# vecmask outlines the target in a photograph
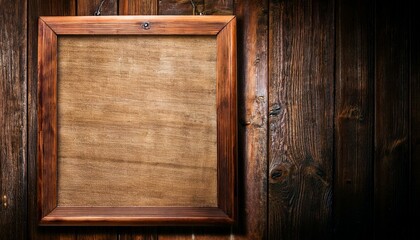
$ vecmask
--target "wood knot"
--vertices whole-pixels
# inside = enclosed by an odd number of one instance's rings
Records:
[[[271,170],[269,176],[270,176],[270,180],[272,183],[276,183],[281,181],[285,179],[288,175],[289,173],[287,168],[285,167],[287,166],[281,165],[283,166],[279,166]]]
[[[339,117],[339,118],[344,119],[352,119],[360,121],[362,121],[366,118],[365,117],[363,113],[359,107],[355,106],[350,106],[352,107],[347,107],[340,112]]]

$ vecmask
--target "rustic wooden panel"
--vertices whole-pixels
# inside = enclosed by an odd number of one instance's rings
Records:
[[[204,13],[207,15],[231,15],[233,14],[234,6],[234,1],[232,0],[205,0],[204,3]]]
[[[27,130],[26,123],[27,119],[26,115],[27,99],[26,95],[27,87],[27,80],[26,76],[27,66],[26,52],[27,52],[27,1],[4,1],[0,0],[0,21],[1,25],[0,36],[0,239],[27,239],[27,214],[27,190],[26,186],[27,176],[27,160],[26,156],[27,146]]]
[[[327,239],[331,237],[332,190],[333,156],[334,58],[334,14],[333,1],[270,1],[270,12],[269,99],[269,181],[269,239]]]
[[[376,6],[376,65],[375,106],[375,193],[375,238],[408,239],[409,185],[409,142],[408,137],[409,121],[409,20],[408,1],[402,1],[398,5],[382,2]]]
[[[58,205],[66,206],[217,206],[216,90],[216,40],[211,37],[59,37],[59,83],[58,88],[59,148],[58,155],[59,177],[58,182],[59,193]],[[202,48],[201,54],[196,54],[191,49]]]
[[[373,238],[373,130],[373,114],[374,56],[374,2],[361,1],[337,1],[336,50],[336,73],[335,132],[336,158],[335,171],[334,212],[335,234],[338,239],[354,239]]]
[[[37,59],[38,17],[46,15],[75,15],[76,11],[76,4],[75,0],[67,1],[63,0],[53,1],[41,1],[37,0],[33,1],[28,1],[28,214],[29,228],[28,239],[54,239],[67,238],[68,236],[72,236],[72,229],[52,229],[38,228],[37,205],[37,193],[36,188],[37,180],[37,124]]]
[[[410,94],[411,102],[410,106],[411,116],[411,140],[411,181],[411,217],[415,218],[420,215],[420,191],[420,93],[420,45],[419,47],[420,37],[417,33],[420,28],[420,24],[416,16],[417,12],[412,1],[409,10],[410,8],[410,59]],[[411,236],[414,238],[419,235],[419,230],[414,222],[412,222]]]
[[[191,2],[191,0],[162,0],[160,1],[159,2],[159,15],[193,15],[193,8]],[[204,0],[193,0],[196,5],[198,11],[203,11]]]
[[[101,4],[102,0],[77,0],[77,15],[82,16],[86,15],[88,16],[92,16]],[[102,5],[100,9],[99,8],[100,15],[116,15],[118,6],[117,3],[118,0],[105,0]]]
[[[237,227],[234,231],[233,239],[263,239],[267,238],[267,138],[268,92],[268,1],[264,0],[255,1],[253,0],[242,0],[237,2],[235,9],[235,14],[238,20],[238,92],[239,120],[240,124],[239,131],[239,157],[240,161],[239,166],[239,221]]]
[[[119,14],[122,15],[157,15],[158,11],[158,0],[119,0]]]

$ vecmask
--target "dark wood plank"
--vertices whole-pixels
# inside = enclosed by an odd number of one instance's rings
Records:
[[[336,68],[335,137],[336,154],[335,160],[334,212],[335,234],[338,239],[354,239],[373,238],[373,116],[374,57],[374,6],[373,1],[368,2],[360,0],[356,1],[337,1],[336,12]]]
[[[205,0],[204,3],[204,14],[209,15],[231,15],[233,14],[234,6],[234,1],[232,0]]]
[[[332,234],[331,222],[332,218],[333,136],[334,78],[334,5],[332,0],[326,1],[305,1],[301,0],[287,1],[270,1],[269,80],[269,171],[269,239],[329,239]]]
[[[411,115],[410,132],[411,136],[410,140],[411,148],[411,190],[411,217],[415,218],[420,216],[420,142],[420,70],[420,35],[417,33],[420,28],[420,23],[417,19],[417,12],[413,2],[411,2],[410,9],[410,52],[410,96],[411,100],[410,109]],[[412,239],[419,235],[418,224],[417,226],[414,220],[411,225],[411,233]]]
[[[119,0],[119,14],[122,15],[157,15],[158,11],[158,0]]]
[[[374,206],[375,210],[375,237],[390,239],[406,239],[408,236],[409,186],[409,138],[408,134],[409,126],[409,92],[408,88],[409,82],[409,20],[408,1],[403,1],[396,4],[382,2],[376,6],[376,70],[375,101],[375,160],[374,164],[375,178]]]
[[[162,0],[164,1],[159,1],[159,15],[193,15],[193,8],[191,2],[191,0]],[[196,12],[200,12],[204,10],[203,8],[204,4],[204,0],[194,0],[197,9]]]
[[[239,137],[239,154],[238,159],[240,159],[238,171],[239,173],[239,191],[238,196],[239,202],[238,223],[233,236],[234,239],[267,239],[267,144],[268,86],[268,1],[264,0],[241,0],[236,2],[235,11],[238,22],[238,105],[239,122],[240,124],[238,131]]]
[[[26,155],[27,141],[27,127],[26,123],[27,119],[27,99],[26,95],[27,85],[26,70],[27,72],[27,61],[26,57],[27,47],[27,1],[18,0],[20,1],[0,1],[0,20],[1,24],[0,37],[0,139],[0,239],[27,239],[27,190],[26,186],[27,176],[27,159]]]
[[[38,24],[38,17],[46,15],[75,15],[76,11],[76,4],[75,0],[68,1],[64,0],[52,1],[44,1],[37,0],[33,1],[28,1],[28,215],[28,224],[29,228],[28,237],[30,239],[56,239],[74,237],[73,229],[47,229],[38,227],[37,194],[37,142],[38,132],[37,109],[37,68]]]
[[[80,16],[93,16],[95,12],[101,4],[102,0],[77,0],[77,15]],[[99,10],[101,16],[104,15],[116,15],[117,13],[118,4],[117,0],[105,0]]]

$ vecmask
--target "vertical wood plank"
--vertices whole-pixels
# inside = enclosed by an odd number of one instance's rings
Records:
[[[334,62],[334,0],[324,1],[305,1],[301,0],[285,1],[279,1],[271,0],[270,4],[269,87],[269,191],[269,239],[329,239],[331,236],[333,152]]]
[[[27,101],[26,93],[27,89],[27,80],[26,76],[27,66],[26,54],[27,50],[27,2],[22,0],[16,1],[6,1],[0,0],[0,20],[1,24],[0,35],[0,204],[0,239],[27,239],[27,221],[26,217],[27,207],[27,190],[26,186],[27,176],[27,159],[26,155],[27,141],[26,113]]]
[[[420,141],[420,69],[420,35],[417,33],[420,28],[420,21],[415,20],[417,11],[412,1],[409,9],[411,10],[410,15],[410,89],[410,96],[411,100],[410,104],[411,120],[410,124],[411,126],[410,130],[411,136],[410,140],[411,148],[411,190],[411,217],[415,218],[420,215]],[[411,234],[413,240],[415,236],[419,236],[419,230],[413,221],[411,224]]]
[[[233,239],[267,239],[267,162],[268,92],[268,0],[240,0],[236,2],[235,11],[238,22],[238,92],[239,140],[238,144],[239,148],[238,165],[239,192],[238,223],[233,235]]]
[[[396,4],[378,1],[376,5],[376,68],[375,103],[375,184],[374,201],[375,215],[375,237],[389,239],[408,239],[409,183],[409,142],[408,138],[409,122],[409,26],[409,18],[408,1],[403,1]]]
[[[193,9],[190,0],[159,0],[159,15],[192,15],[193,13]],[[204,0],[194,0],[195,3],[198,9],[198,11],[203,11]]]
[[[86,15],[87,16],[93,16],[95,12],[98,8],[102,0],[77,0],[77,15],[82,16]],[[100,10],[100,15],[116,15],[118,6],[117,3],[118,0],[105,0]]]
[[[158,0],[119,0],[119,14],[122,15],[157,15],[158,11]]]
[[[51,228],[47,229],[38,227],[37,194],[37,124],[37,72],[38,18],[39,16],[56,15],[76,15],[76,0],[70,0],[44,1],[38,0],[28,1],[28,116],[28,201],[29,239],[67,239],[75,237],[72,228],[61,229],[57,228]]]
[[[233,14],[234,6],[234,1],[232,0],[205,0],[204,5],[204,10],[206,15],[231,15]]]
[[[373,106],[374,52],[374,6],[373,1],[352,1],[346,0],[337,2],[336,10],[336,73],[335,132],[336,160],[335,164],[334,211],[335,234],[338,239],[354,239],[373,238],[373,118]]]
[[[162,228],[158,230],[158,235],[157,239],[162,240],[192,240],[194,239],[193,235],[192,228],[187,227],[179,228],[173,228],[165,227],[167,228]]]

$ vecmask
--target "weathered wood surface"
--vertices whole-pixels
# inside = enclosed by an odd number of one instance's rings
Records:
[[[119,14],[122,15],[157,15],[159,2],[161,2],[162,1],[152,0],[120,0],[119,3]]]
[[[58,167],[58,205],[63,206],[180,206],[217,207],[216,84],[216,39],[212,37],[110,37],[106,37],[60,37],[58,44],[59,51],[58,82]],[[193,49],[201,48],[200,54],[196,54]]]
[[[269,198],[269,239],[328,239],[332,233],[331,224],[332,220],[333,154],[334,60],[334,6],[333,1],[270,1],[269,77],[270,81],[269,90]]]
[[[238,77],[239,147],[239,155],[238,159],[242,159],[239,165],[239,213],[238,224],[232,236],[235,239],[267,239],[267,233],[267,146],[268,93],[268,1],[264,0],[257,1],[251,0],[242,0],[236,2],[235,11],[238,21]]]
[[[375,237],[387,239],[407,239],[410,224],[409,217],[409,183],[410,179],[409,144],[409,60],[410,53],[409,46],[409,1],[402,1],[397,5],[387,2],[376,4],[376,24],[375,50],[376,54],[375,93],[375,137],[374,181]]]
[[[46,15],[76,15],[76,1],[63,1],[60,0],[56,1],[29,1],[28,4],[28,223],[29,228],[28,239],[57,239],[74,236],[71,229],[44,229],[38,227],[37,197],[37,133],[38,129],[37,112],[37,67],[38,23],[38,17]]]
[[[93,16],[98,9],[101,16],[106,15],[116,15],[118,6],[118,0],[105,0],[100,9],[99,7],[102,1],[103,0],[77,0],[77,15],[80,16]],[[133,2],[137,2],[135,1],[130,1]]]
[[[159,15],[193,15],[193,7],[191,3],[191,0],[162,0],[164,1],[159,1],[159,8],[158,6]],[[206,0],[193,0],[196,6],[198,11],[203,11],[204,1]]]
[[[6,1],[0,0],[0,22],[1,26],[0,33],[0,239],[27,239],[27,184],[27,127],[26,123],[27,119],[27,60],[26,56],[27,48],[27,1]]]
[[[337,6],[336,19],[336,70],[335,125],[335,144],[336,148],[335,161],[334,212],[335,237],[339,239],[354,239],[373,238],[373,180],[372,176],[373,168],[373,125],[374,113],[373,109],[374,79],[374,2],[358,1],[338,1]]]

